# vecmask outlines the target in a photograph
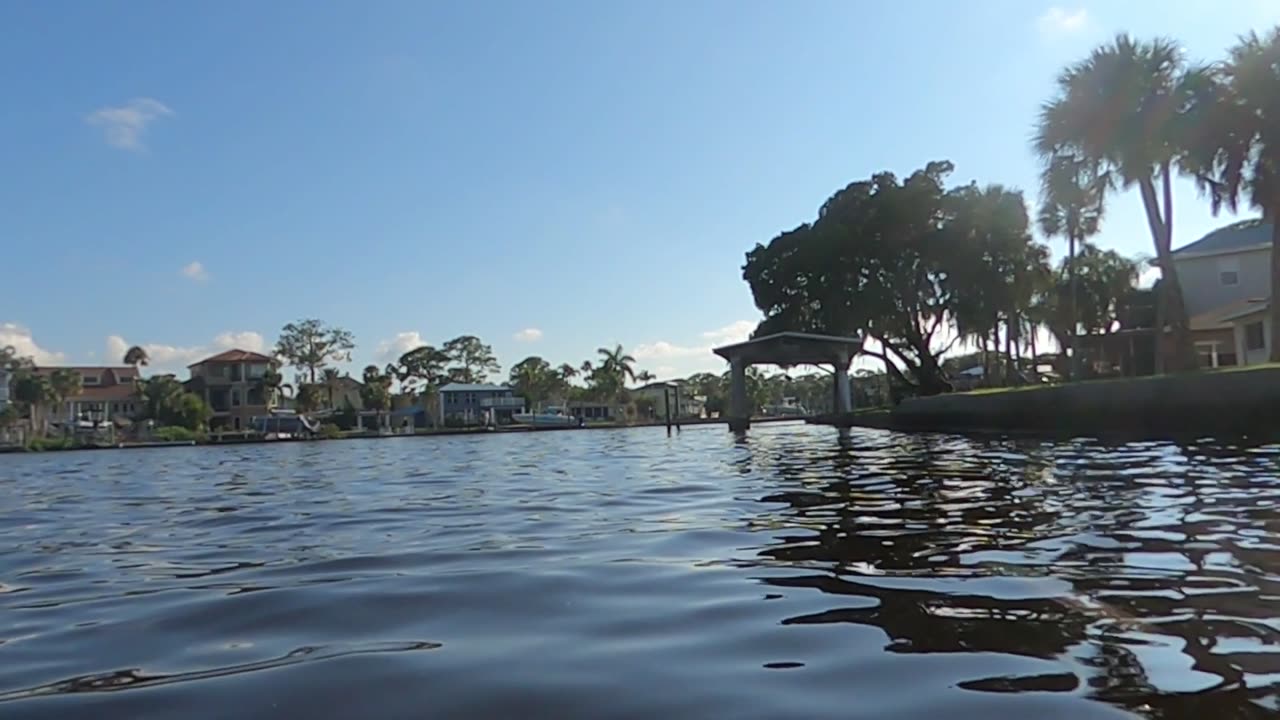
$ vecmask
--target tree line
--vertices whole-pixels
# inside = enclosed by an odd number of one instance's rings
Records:
[[[949,389],[941,358],[964,341],[1003,349],[1010,371],[1020,366],[1039,329],[1047,329],[1075,363],[1080,359],[1079,335],[1110,332],[1151,306],[1147,327],[1168,328],[1168,340],[1155,342],[1156,371],[1187,371],[1197,367],[1186,309],[1172,256],[1172,181],[1177,174],[1191,177],[1216,212],[1246,202],[1270,220],[1280,204],[1280,27],[1265,35],[1245,34],[1219,63],[1191,65],[1172,39],[1140,41],[1123,34],[1061,71],[1054,95],[1044,104],[1034,131],[1033,150],[1042,162],[1040,204],[1033,220],[1022,192],[996,184],[947,186],[951,162],[934,162],[902,179],[885,171],[837,190],[819,209],[817,218],[748,251],[742,273],[763,316],[756,335],[791,330],[863,335],[872,341],[866,352],[880,359],[896,385],[924,395]],[[1134,287],[1143,262],[1088,244],[1102,227],[1106,206],[1118,190],[1138,189],[1160,275],[1151,297]],[[1043,235],[1066,239],[1067,256],[1056,268],[1049,263],[1047,248],[1031,236],[1037,226]],[[1272,251],[1272,287],[1280,283],[1280,252]],[[1271,313],[1273,337],[1280,337],[1280,313]],[[1280,225],[1273,224],[1273,248],[1280,251]],[[1280,361],[1280,343],[1275,343],[1271,359]]]

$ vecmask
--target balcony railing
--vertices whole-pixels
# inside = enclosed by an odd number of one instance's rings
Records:
[[[484,398],[479,401],[479,407],[487,409],[521,409],[525,407],[525,400],[521,397],[497,397],[495,398]]]

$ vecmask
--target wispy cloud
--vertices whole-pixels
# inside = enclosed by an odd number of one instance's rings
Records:
[[[208,280],[209,276],[202,263],[198,261],[193,261],[182,267],[180,271],[182,275],[197,282],[204,282]]]
[[[700,333],[701,342],[694,344],[679,344],[663,340],[637,345],[632,353],[639,360],[650,360],[710,356],[713,348],[747,339],[757,324],[747,320],[739,320],[724,327]]]
[[[535,342],[539,340],[543,337],[543,332],[537,328],[525,328],[514,334],[513,339],[519,342]]]
[[[191,346],[179,346],[161,343],[140,343],[130,342],[120,335],[111,335],[106,338],[104,362],[111,364],[121,363],[127,350],[134,345],[138,345],[146,351],[149,359],[149,367],[152,372],[161,373],[167,372],[180,373],[188,365],[225,350],[238,349],[262,353],[268,353],[266,340],[261,334],[251,331],[229,331],[218,334],[210,343]]]
[[[1088,10],[1084,8],[1067,9],[1060,6],[1051,7],[1037,19],[1037,25],[1041,33],[1048,35],[1055,35],[1073,33],[1081,30],[1087,27],[1089,22]]]
[[[144,97],[130,100],[119,106],[108,106],[97,109],[87,115],[85,120],[89,125],[102,128],[106,142],[116,148],[132,151],[142,151],[146,149],[143,139],[151,123],[160,118],[174,115],[173,111],[160,101]]]
[[[0,323],[0,347],[13,347],[18,357],[30,357],[38,365],[54,365],[64,363],[68,360],[65,353],[48,349],[41,346],[36,342],[30,329],[24,326],[11,322]]]

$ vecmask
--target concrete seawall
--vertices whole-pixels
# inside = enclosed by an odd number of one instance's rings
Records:
[[[926,431],[978,431],[1087,434],[1108,433],[1155,436],[1177,434],[1249,434],[1280,430],[1280,367],[1270,366],[1261,368],[1089,382],[1052,386],[942,395],[908,400],[888,412],[830,418],[829,424]]]

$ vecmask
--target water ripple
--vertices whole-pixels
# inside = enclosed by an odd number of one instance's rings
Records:
[[[784,424],[737,437],[710,427],[671,436],[654,429],[19,456],[0,460],[0,697],[6,717],[419,717],[938,717],[1274,717],[1280,706],[1280,446],[1203,439],[1188,443],[1048,442],[829,430]]]

